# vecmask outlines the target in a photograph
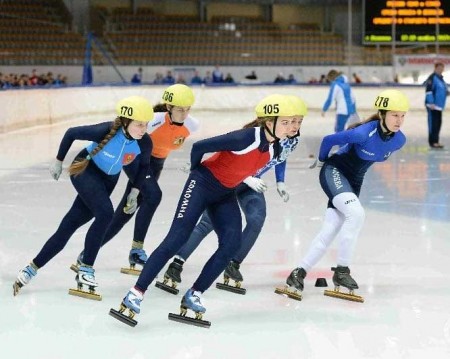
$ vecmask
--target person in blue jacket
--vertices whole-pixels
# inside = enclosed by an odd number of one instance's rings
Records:
[[[439,138],[442,122],[442,115],[446,105],[446,100],[448,93],[448,88],[443,76],[444,64],[440,62],[435,64],[435,70],[428,78],[425,83],[426,87],[425,105],[427,110],[428,120],[428,140],[430,148],[435,149],[441,149],[445,147],[439,142]]]
[[[135,313],[139,313],[142,300],[148,287],[163,267],[187,241],[202,213],[207,210],[219,239],[219,247],[205,265],[199,277],[183,297],[181,304],[182,311],[193,310],[196,314],[196,319],[200,319],[206,309],[201,301],[201,296],[224,270],[241,244],[242,223],[240,211],[235,191],[239,184],[247,177],[254,174],[272,159],[281,155],[279,141],[292,134],[293,128],[298,127],[297,111],[294,104],[287,96],[275,94],[263,99],[255,108],[257,118],[242,129],[193,143],[191,154],[191,171],[183,189],[176,209],[173,221],[168,233],[162,242],[149,257],[136,283],[123,298],[119,311],[111,309],[110,314],[125,323],[134,326],[138,322],[131,320]],[[203,156],[208,153],[214,153],[212,156],[202,161]],[[130,310],[127,318],[123,313],[126,309]]]
[[[146,133],[148,123],[153,117],[153,109],[151,104],[144,98],[140,96],[130,96],[119,101],[116,105],[117,118],[112,122],[106,122],[93,125],[74,127],[67,130],[60,144],[58,153],[55,160],[50,167],[50,173],[54,179],[58,180],[62,172],[62,164],[74,140],[93,141],[79,153],[69,168],[70,179],[77,192],[77,196],[72,206],[61,222],[57,230],[48,240],[34,259],[20,271],[16,281],[13,286],[14,295],[36,275],[38,270],[45,265],[62,250],[76,230],[94,218],[86,234],[83,261],[80,265],[76,279],[80,292],[83,285],[88,286],[92,295],[98,285],[95,280],[94,263],[105,233],[114,213],[113,205],[110,196],[116,185],[123,167],[128,165],[138,158],[140,167],[133,184],[137,192],[143,186],[150,167],[150,156],[152,149],[152,143],[150,138]],[[137,205],[137,198],[130,195],[123,210],[128,211]],[[86,295],[73,293],[77,295],[90,297]]]
[[[400,129],[403,124],[406,113],[409,109],[409,101],[403,93],[397,90],[390,89],[382,92],[375,98],[374,107],[379,111],[366,120],[354,125],[348,130],[329,135],[323,138],[318,158],[310,168],[321,167],[319,178],[321,186],[328,198],[328,204],[322,228],[315,238],[306,254],[300,262],[298,267],[291,272],[286,281],[288,287],[276,293],[287,295],[295,299],[301,299],[301,292],[304,286],[304,279],[307,273],[322,257],[335,238],[339,237],[337,266],[332,268],[334,272],[333,281],[336,287],[343,286],[349,289],[352,296],[343,299],[359,301],[359,296],[353,295],[353,290],[358,288],[356,281],[351,277],[349,267],[352,261],[353,251],[360,231],[364,223],[365,213],[358,197],[361,189],[366,171],[376,162],[386,161],[394,152],[400,150],[406,142],[406,138]],[[336,152],[330,156],[330,151],[335,144],[342,147]]]
[[[323,106],[321,115],[324,117],[326,112],[334,102],[336,106],[336,113],[335,132],[343,131],[348,121],[351,116],[356,116],[355,98],[350,85],[348,82],[347,77],[340,72],[334,70],[330,70],[327,76],[327,78],[330,83],[330,87],[328,96]]]
[[[289,200],[289,193],[285,184],[285,179],[286,161],[289,155],[296,149],[300,139],[300,128],[303,120],[307,113],[307,106],[301,99],[296,96],[289,96],[296,106],[298,118],[297,127],[293,127],[293,132],[286,138],[280,141],[280,145],[282,149],[280,156],[271,160],[253,176],[246,178],[236,189],[236,195],[246,221],[246,225],[242,233],[242,245],[234,255],[225,270],[225,279],[230,278],[234,280],[239,287],[244,278],[240,271],[240,266],[251,250],[260,234],[266,218],[266,203],[264,195],[267,187],[261,176],[273,167],[275,168],[275,174],[278,193],[285,203]],[[178,251],[176,256],[168,268],[164,276],[165,282],[172,281],[172,287],[176,288],[177,284],[181,282],[181,274],[183,265],[205,237],[214,229],[210,218],[206,210],[201,219],[194,229],[187,243]]]

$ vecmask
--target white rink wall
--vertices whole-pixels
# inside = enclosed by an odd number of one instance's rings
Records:
[[[133,95],[141,95],[146,97],[154,104],[158,103],[166,86],[103,86],[101,87],[81,87],[52,89],[10,90],[0,93],[0,105],[2,109],[2,115],[0,119],[0,133],[40,125],[50,124],[96,116],[104,117],[104,120],[112,120],[115,115],[115,103],[121,98]],[[221,87],[193,87],[196,98],[194,107],[195,111],[216,111],[243,110],[247,111],[255,106],[260,99],[272,93],[293,94],[300,96],[307,103],[310,110],[320,111],[328,93],[329,86],[299,86],[243,86]],[[372,106],[375,96],[386,87],[355,87],[353,89],[356,97],[358,112],[367,112],[372,110]],[[411,104],[411,110],[424,110],[424,87],[402,86],[397,88],[401,90],[409,97]]]

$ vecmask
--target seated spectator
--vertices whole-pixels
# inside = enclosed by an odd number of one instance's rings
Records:
[[[163,79],[164,79],[162,74],[158,72],[155,75],[155,80],[154,78],[153,84],[161,84],[163,83]]]
[[[254,70],[252,70],[250,74],[244,77],[247,79],[252,80],[257,80],[257,76]]]
[[[226,83],[235,83],[235,82],[231,74],[232,73],[227,73],[227,74],[223,82]]]
[[[285,83],[286,81],[286,80],[281,72],[279,72],[274,81],[274,83]]]
[[[195,70],[194,75],[191,79],[190,83],[193,84],[202,84],[203,82],[203,81],[199,75],[199,73],[200,72],[196,71]]]
[[[206,84],[211,84],[213,81],[213,77],[212,79],[211,72],[209,71],[207,71],[205,76],[203,80],[203,83]]]
[[[288,79],[287,78],[286,83],[291,84],[296,84],[298,83],[293,74],[289,74]]]
[[[171,84],[175,84],[175,78],[173,76],[171,71],[169,70],[166,75],[162,80],[162,84],[166,84],[170,85]]]
[[[135,73],[131,79],[131,83],[134,84],[141,84],[142,82],[142,73],[143,71],[141,67],[139,67],[137,73]]]
[[[319,83],[328,83],[328,82],[327,78],[325,74],[323,74],[320,76]]]
[[[179,75],[178,75],[176,83],[182,84],[186,84],[186,82],[185,77],[181,74]]]
[[[215,83],[222,83],[224,81],[223,78],[223,74],[220,69],[219,65],[216,65],[216,66],[212,74],[212,82]]]

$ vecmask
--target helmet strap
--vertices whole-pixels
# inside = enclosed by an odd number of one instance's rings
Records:
[[[129,139],[133,139],[129,132],[128,131],[128,127],[132,120],[127,118],[121,117],[122,127],[122,129],[126,138]]]
[[[275,141],[279,141],[280,139],[275,135],[276,131],[276,126],[278,117],[275,117],[274,121],[273,122],[273,130],[269,130],[271,129],[268,127],[266,122],[264,123],[264,127],[267,131],[271,137],[273,137]]]
[[[382,131],[387,135],[392,135],[393,133],[393,132],[389,130],[386,124],[386,113],[385,111],[384,115],[379,111],[378,113],[381,120],[380,124],[381,126]]]

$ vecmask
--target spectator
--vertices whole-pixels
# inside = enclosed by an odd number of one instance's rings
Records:
[[[155,80],[154,78],[153,84],[163,84],[163,79],[164,79],[162,74],[158,72],[155,75]]]
[[[211,72],[209,71],[207,71],[205,76],[203,80],[203,83],[206,84],[211,84],[213,81],[213,77],[212,79]]]
[[[287,81],[286,82],[286,83],[291,84],[296,84],[298,83],[293,74],[290,74],[288,77]]]
[[[141,84],[142,82],[142,73],[143,71],[141,67],[139,67],[137,73],[135,73],[131,79],[131,83],[134,84]]]
[[[162,84],[167,84],[172,85],[170,84],[175,84],[175,78],[173,76],[171,71],[169,70],[168,70],[165,77],[162,80]]]
[[[274,81],[274,83],[285,83],[286,81],[286,80],[281,72],[279,72]]]
[[[328,83],[327,79],[325,74],[323,74],[320,76],[319,83]]]
[[[430,148],[435,149],[444,149],[443,145],[439,143],[439,137],[442,121],[442,114],[446,105],[446,99],[449,93],[446,82],[443,77],[444,63],[439,62],[434,65],[434,72],[430,75],[425,83],[426,87],[425,105],[427,110],[428,118],[428,140]]]
[[[247,79],[252,80],[257,80],[257,76],[254,70],[252,70],[250,74],[244,77]]]
[[[216,65],[216,66],[212,73],[212,82],[215,83],[221,83],[224,81],[223,76],[223,74],[221,70],[220,69],[219,65]]]
[[[230,84],[235,83],[235,82],[231,74],[232,73],[227,73],[227,74],[223,82],[228,83]]]
[[[203,81],[199,75],[199,72],[197,70],[194,73],[194,75],[191,79],[191,84],[202,84],[203,82]]]

